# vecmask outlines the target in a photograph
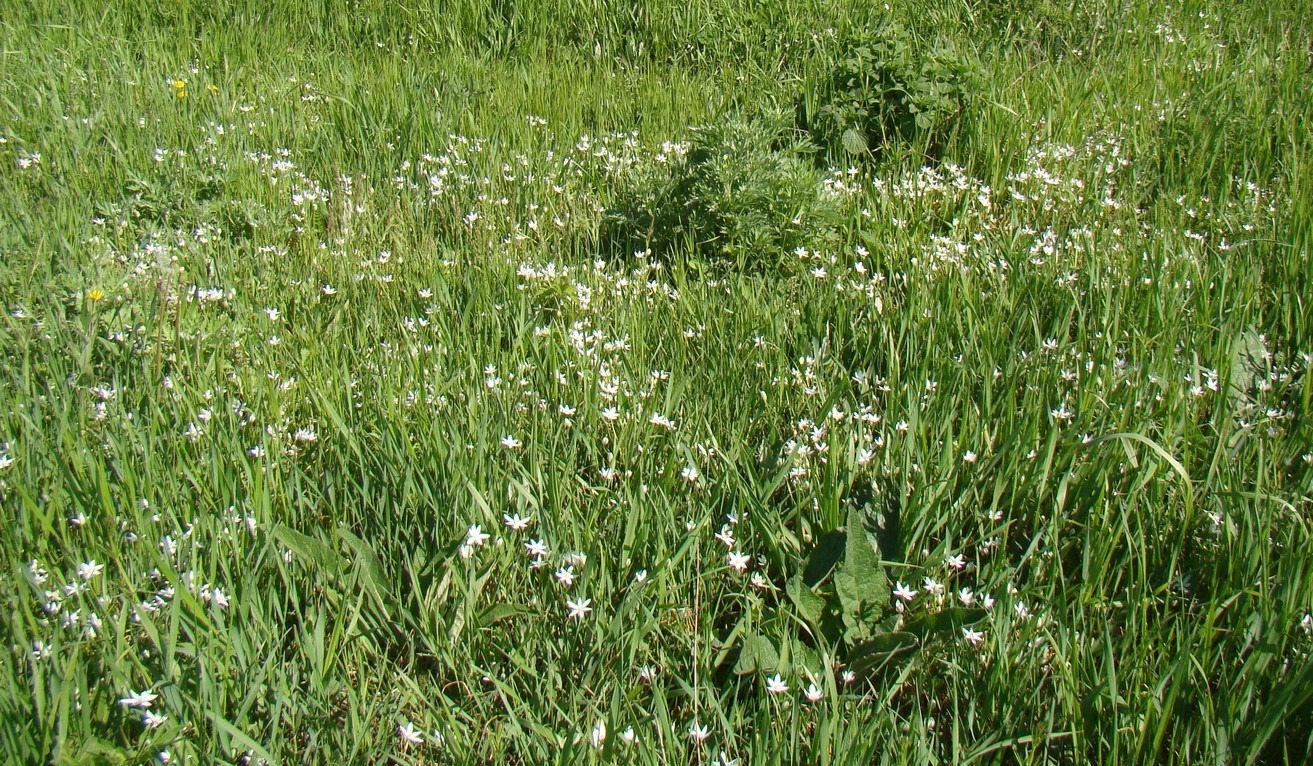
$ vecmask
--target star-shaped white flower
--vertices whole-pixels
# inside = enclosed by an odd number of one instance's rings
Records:
[[[123,706],[144,709],[150,708],[151,704],[159,696],[149,691],[136,692],[130,690],[128,696],[119,700],[117,703]]]
[[[568,618],[577,618],[581,619],[589,612],[593,610],[590,608],[591,599],[582,599],[577,601],[567,600],[566,604],[569,610]]]
[[[483,533],[480,525],[471,525],[468,529],[465,544],[470,547],[479,546],[483,546],[490,537],[488,533]]]
[[[396,733],[403,742],[408,744],[419,745],[423,743],[423,735],[419,730],[415,729],[412,723],[408,722],[403,726],[399,726]]]

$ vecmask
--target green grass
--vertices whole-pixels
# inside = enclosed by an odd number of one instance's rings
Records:
[[[0,550],[0,760],[16,763],[1055,763],[1299,763],[1313,756],[1313,307],[1311,30],[1298,3],[1247,0],[1221,13],[1211,3],[896,2],[592,2],[258,3],[0,3]],[[751,248],[708,254],[706,224],[687,224],[647,255],[613,252],[603,221],[681,159],[701,126],[754,124],[821,98],[846,42],[890,20],[920,46],[951,42],[980,74],[941,147],[898,142],[867,158],[818,151],[816,173],[758,179],[712,170],[689,203],[732,230],[788,225],[787,192],[821,196],[823,213],[790,230],[806,248],[778,262]],[[858,521],[878,544],[880,569],[860,563]],[[775,149],[747,147],[753,168],[775,166]],[[155,720],[122,701],[145,689]],[[538,569],[524,544],[546,546]]]

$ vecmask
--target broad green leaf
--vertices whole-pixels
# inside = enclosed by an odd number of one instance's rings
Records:
[[[340,573],[343,561],[336,552],[323,542],[281,524],[274,527],[273,534],[277,540],[308,563],[331,575]]]
[[[861,154],[867,151],[867,141],[862,132],[854,128],[848,128],[842,135],[841,139],[844,149],[851,154]]]
[[[362,581],[368,590],[381,600],[385,600],[390,593],[390,589],[383,569],[376,554],[370,546],[353,533],[343,527],[338,527],[338,533],[355,552],[354,566],[359,569]]]
[[[90,766],[118,766],[128,762],[128,754],[120,748],[104,740],[94,737],[85,741],[74,757],[66,754],[59,759],[60,766],[76,764]]]
[[[917,636],[909,632],[898,631],[880,634],[869,640],[856,645],[848,655],[848,663],[855,673],[866,674],[881,669],[890,662],[898,658],[908,657],[919,650],[921,643]]]
[[[813,625],[818,625],[823,617],[825,608],[825,600],[806,585],[800,576],[796,575],[787,582],[786,591],[801,616],[809,623]]]
[[[768,638],[758,635],[750,635],[744,639],[739,657],[732,671],[739,676],[756,671],[765,672],[776,672],[779,664],[779,657],[776,648]]]
[[[964,627],[980,621],[987,615],[986,610],[980,608],[956,607],[934,612],[924,612],[905,622],[902,631],[918,636],[924,642],[959,631]]]
[[[865,513],[861,509],[851,508],[848,515],[845,561],[834,577],[837,592],[842,606],[847,638],[851,641],[866,638],[871,635],[870,626],[880,619],[887,611],[891,593],[888,581],[883,572],[879,558],[865,530]]]
[[[833,530],[823,534],[818,540],[816,546],[810,555],[802,577],[803,584],[810,587],[818,584],[826,578],[843,556],[845,545],[846,536],[844,532],[839,530]]]
[[[1239,401],[1247,396],[1249,391],[1254,387],[1266,376],[1268,368],[1269,352],[1262,338],[1250,328],[1240,332],[1232,341],[1231,356],[1230,397],[1233,409]]]
[[[527,609],[521,605],[508,603],[499,603],[488,607],[479,616],[478,621],[479,627],[487,627],[499,621],[528,613]]]

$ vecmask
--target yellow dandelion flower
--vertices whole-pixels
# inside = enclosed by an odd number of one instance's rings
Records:
[[[94,288],[89,290],[86,295],[88,299],[94,302],[100,301],[104,296],[104,292],[98,288]]]

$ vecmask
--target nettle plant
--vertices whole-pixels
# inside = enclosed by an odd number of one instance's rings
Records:
[[[618,195],[603,217],[601,237],[604,246],[620,256],[643,251],[659,256],[691,254],[747,272],[786,271],[799,265],[793,254],[798,247],[813,248],[836,238],[839,204],[810,159],[810,148],[804,136],[788,126],[784,118],[777,115],[751,119],[737,117],[694,129],[688,144],[668,145],[649,162],[636,163],[623,171]]]
[[[957,130],[975,99],[981,75],[979,65],[950,40],[940,39],[929,46],[918,41],[901,25],[890,23],[844,47],[826,79],[800,100],[798,122],[829,155],[851,158],[877,156],[893,144],[901,145],[934,157]]]
[[[725,644],[739,648],[732,670],[737,675],[784,672],[791,663],[816,677],[823,674],[822,652],[830,652],[857,677],[876,680],[915,661],[922,651],[955,638],[964,628],[985,619],[986,610],[973,607],[926,608],[913,614],[892,608],[892,595],[865,507],[850,507],[845,527],[822,533],[812,551],[787,580],[783,593],[769,592],[759,614],[744,617],[733,630]]]

